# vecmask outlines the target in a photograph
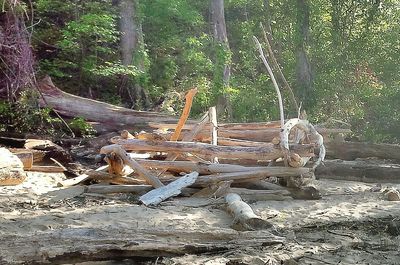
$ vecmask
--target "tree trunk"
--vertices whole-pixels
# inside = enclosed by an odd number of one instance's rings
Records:
[[[121,38],[120,42],[122,63],[124,66],[135,65],[140,71],[144,71],[144,64],[142,58],[139,58],[140,51],[143,47],[143,37],[142,28],[137,16],[138,1],[134,0],[122,0],[120,4],[120,24]],[[122,86],[120,90],[120,94],[123,94],[124,90],[128,93],[133,106],[137,109],[143,103],[145,108],[149,106],[149,102],[146,94],[142,86],[132,80],[129,76],[125,75],[122,79]]]
[[[312,103],[311,101],[312,97],[311,95],[312,91],[312,82],[313,82],[311,65],[308,57],[307,50],[309,35],[310,13],[310,9],[308,0],[297,0],[297,33],[296,54],[297,58],[296,65],[296,90],[299,98],[303,104],[303,108],[306,109],[310,107]]]
[[[220,114],[224,113],[225,111],[229,119],[232,114],[229,95],[225,92],[225,88],[229,87],[230,78],[231,74],[230,55],[230,51],[226,28],[224,10],[224,0],[211,0],[211,9],[212,29],[214,38],[216,45],[216,55],[215,61],[216,69],[215,74],[218,75],[213,78],[216,80],[221,80],[221,73],[222,75],[222,82],[221,87],[218,87],[217,86],[218,91],[216,91],[218,96],[217,101],[217,113]],[[216,81],[216,85],[219,86],[220,82]]]

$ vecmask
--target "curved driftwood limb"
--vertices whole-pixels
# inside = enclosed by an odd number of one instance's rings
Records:
[[[233,214],[234,218],[232,225],[232,228],[242,231],[247,230],[259,230],[273,228],[272,224],[255,214],[251,207],[241,199],[240,195],[233,193],[229,193],[224,197],[228,205],[228,210]]]
[[[138,163],[129,156],[123,148],[119,145],[110,145],[108,146],[104,146],[100,151],[101,154],[108,154],[113,152],[119,156],[123,161],[124,163],[128,165],[139,173],[139,175],[146,179],[146,181],[154,187],[157,188],[164,186],[159,179],[154,176],[153,176],[144,168]]]
[[[313,166],[313,170],[314,169],[324,160],[326,154],[326,150],[324,145],[323,142],[323,138],[316,130],[313,125],[306,120],[302,120],[297,118],[293,118],[286,122],[283,128],[282,132],[283,138],[281,138],[281,145],[283,149],[288,150],[289,150],[289,136],[290,132],[294,127],[298,128],[302,130],[306,133],[311,135],[315,140],[316,143],[320,148],[318,159]]]

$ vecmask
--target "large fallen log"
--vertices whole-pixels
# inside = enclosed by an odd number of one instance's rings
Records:
[[[257,166],[252,167],[230,164],[221,164],[207,163],[188,161],[165,161],[155,160],[137,159],[136,161],[143,166],[147,168],[156,169],[167,169],[172,172],[179,173],[183,172],[187,173],[195,171],[201,175],[205,175],[223,173],[230,173],[237,172],[252,171],[263,170],[268,167]]]
[[[51,107],[63,115],[70,117],[82,117],[88,120],[109,124],[113,124],[136,125],[145,124],[149,122],[177,122],[176,118],[172,116],[155,112],[137,111],[132,110],[102,102],[77,96],[67,93],[61,90],[54,85],[51,79],[47,76],[39,83],[39,88],[45,100],[42,104]]]
[[[400,145],[390,144],[377,144],[361,142],[349,142],[330,142],[326,144],[327,152],[327,157],[348,160],[353,160],[357,158],[362,158],[375,157],[383,159],[389,159],[400,160]]]
[[[245,247],[260,247],[284,242],[284,238],[273,235],[265,231],[261,232],[255,232],[251,231],[239,233],[231,229],[222,227],[193,230],[194,229],[176,229],[172,228],[164,229],[156,227],[151,230],[138,229],[133,227],[129,229],[91,228],[76,228],[49,229],[45,231],[36,231],[31,233],[7,234],[2,235],[3,242],[7,242],[0,250],[1,264],[73,264],[91,261],[116,260],[129,259],[136,257],[145,257],[152,258],[156,257],[219,252],[224,251],[231,251]]]
[[[283,156],[284,154],[279,146],[271,144],[259,147],[244,147],[216,146],[203,143],[181,142],[159,141],[148,141],[133,139],[126,139],[128,140],[120,139],[113,142],[122,146],[125,150],[132,151],[168,152],[183,153],[192,153],[209,156],[216,156],[220,158],[248,159],[263,160],[269,160],[276,159]],[[292,145],[290,150],[302,156],[314,156],[313,149],[313,145]]]
[[[371,183],[400,183],[400,164],[389,164],[384,161],[380,160],[361,160],[351,161],[333,160],[329,160],[324,162],[324,164],[317,168],[315,174],[317,178],[357,181]]]

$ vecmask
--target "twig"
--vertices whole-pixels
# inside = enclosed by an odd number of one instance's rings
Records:
[[[257,47],[259,51],[260,55],[261,58],[270,76],[277,93],[279,104],[280,113],[281,129],[284,125],[284,114],[283,103],[281,93],[278,85],[274,75],[270,66],[267,61],[265,56],[261,45],[257,38],[254,36],[253,35],[253,40],[254,40]]]
[[[341,233],[336,232],[331,230],[327,230],[327,232],[332,234],[341,236],[348,237],[354,239],[355,237],[353,235]]]

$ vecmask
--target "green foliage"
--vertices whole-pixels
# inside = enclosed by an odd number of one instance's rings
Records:
[[[28,93],[24,93],[16,103],[12,103],[5,101],[0,101],[0,131],[5,132],[25,133],[29,132],[39,134],[55,134],[56,131],[61,131],[61,120],[54,118],[50,115],[52,109],[46,108],[41,108],[36,105],[37,99],[37,95]]]
[[[74,133],[79,137],[92,137],[95,135],[96,131],[90,124],[86,122],[86,120],[80,117],[76,117],[68,123],[69,126]]]

